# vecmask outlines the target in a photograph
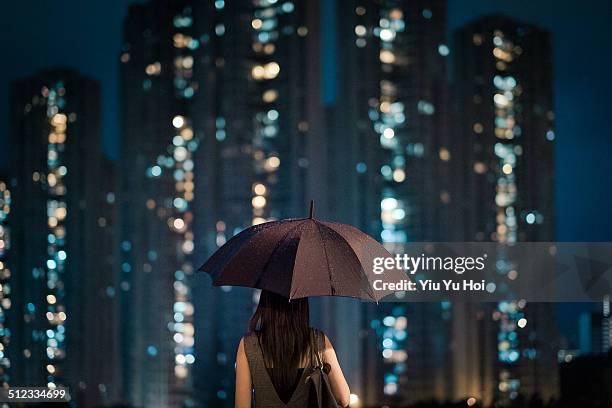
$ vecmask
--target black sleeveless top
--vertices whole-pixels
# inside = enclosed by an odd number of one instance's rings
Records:
[[[295,373],[295,379],[292,385],[288,389],[280,390],[275,387],[275,390],[283,403],[287,404],[291,398],[296,389],[305,369],[303,368],[298,368]],[[272,373],[273,373],[275,368],[267,368],[268,373],[271,379],[273,377]]]
[[[287,390],[279,395],[272,382],[269,370],[265,365],[263,354],[260,346],[258,336],[254,333],[250,333],[244,337],[245,352],[248,362],[254,391],[255,403],[255,407],[276,408],[303,408],[308,406],[309,396],[309,386],[306,380],[311,367],[301,368],[296,374],[296,381],[293,389]],[[323,333],[317,329],[312,329],[317,342],[318,352],[321,354],[325,346]]]

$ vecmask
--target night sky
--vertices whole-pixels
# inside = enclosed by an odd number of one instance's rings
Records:
[[[473,19],[486,14],[502,13],[549,30],[553,33],[555,74],[554,81],[556,121],[556,181],[557,239],[561,241],[612,241],[612,217],[610,213],[612,194],[612,134],[610,127],[612,104],[612,54],[611,35],[612,7],[607,0],[554,1],[550,0],[449,0],[448,16],[449,32]],[[9,82],[49,67],[70,67],[102,82],[102,129],[105,152],[112,158],[117,158],[119,138],[118,115],[118,58],[121,42],[121,24],[131,0],[98,1],[68,0],[22,0],[18,2],[4,2],[0,19],[3,59],[0,69],[0,167],[8,162],[9,102]],[[331,1],[323,7],[327,38],[335,38],[328,13],[340,13]],[[324,70],[327,75],[326,84],[334,84],[333,71]],[[564,313],[575,314],[581,308],[569,307]],[[325,56],[334,48],[324,47]]]

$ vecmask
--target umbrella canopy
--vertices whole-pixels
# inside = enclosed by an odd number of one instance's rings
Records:
[[[385,271],[384,278],[371,272],[374,258],[391,256],[385,248],[371,237],[354,227],[340,223],[320,221],[312,218],[312,202],[310,218],[273,221],[253,226],[236,235],[214,253],[211,257],[200,269],[211,275],[215,286],[241,286],[264,289],[292,299],[314,296],[343,296],[377,301],[393,292],[374,290],[372,284],[375,279],[383,279],[387,281],[397,281],[406,278],[406,274],[398,270]]]

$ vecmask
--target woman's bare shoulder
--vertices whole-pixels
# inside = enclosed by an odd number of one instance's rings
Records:
[[[246,345],[246,343],[250,341],[255,335],[256,337],[256,333],[252,332],[246,332],[240,339],[238,346],[238,350],[240,353],[240,351],[244,352]]]
[[[332,343],[328,336],[324,334],[324,347],[326,351],[334,351],[334,348]]]

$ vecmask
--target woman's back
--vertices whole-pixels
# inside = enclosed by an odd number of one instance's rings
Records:
[[[308,299],[304,298],[291,300],[270,292],[263,290],[256,310],[249,325],[249,334],[242,339],[238,348],[236,360],[236,408],[248,408],[252,406],[253,390],[257,407],[273,408],[278,407],[302,408],[309,405],[309,391],[313,381],[307,381],[316,360],[314,350],[326,366],[332,393],[337,401],[344,406],[348,405],[350,391],[343,375],[331,342],[322,332],[309,327],[309,318]]]
[[[300,368],[299,366],[295,371],[293,381],[289,381],[291,385],[280,388],[280,389],[273,384],[273,377],[272,373],[275,368],[267,366],[262,350],[259,337],[257,333],[252,332],[244,337],[244,346],[254,391],[256,404],[257,407],[289,407],[293,408],[304,407],[308,405],[309,391],[309,384],[305,381],[308,375],[309,369],[312,365],[312,361],[309,357]],[[325,338],[323,333],[315,329],[311,329],[313,335],[313,339],[316,343],[316,352],[322,353],[325,348]]]

